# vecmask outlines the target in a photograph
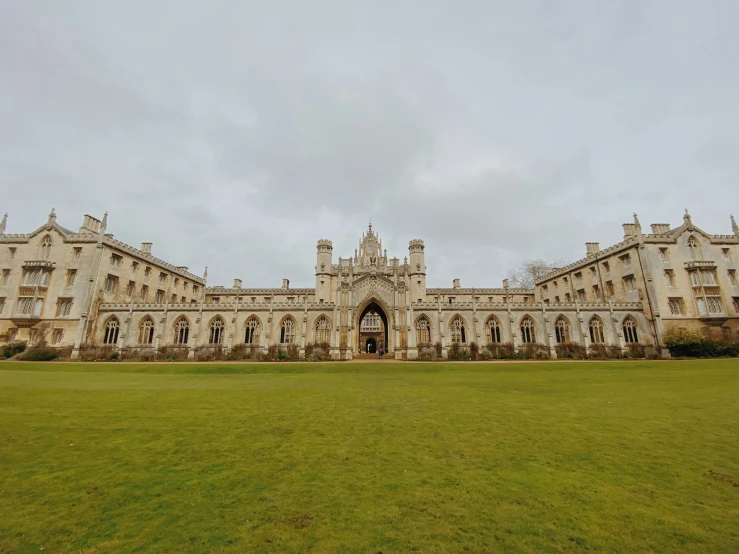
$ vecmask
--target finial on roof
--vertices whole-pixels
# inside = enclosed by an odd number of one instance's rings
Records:
[[[739,228],[733,215],[731,215],[730,218],[733,232],[735,236],[739,236]],[[7,213],[6,216],[7,218]]]
[[[102,219],[101,226],[101,233],[104,233],[107,228],[108,213],[107,210],[104,214],[103,221]]]
[[[50,225],[55,222],[56,218],[55,208],[53,206],[52,209],[48,217],[48,224]]]
[[[203,279],[206,279],[207,281],[208,270],[208,266],[205,266],[204,274],[203,275]]]
[[[1,222],[0,223],[0,234],[5,234],[6,227],[7,225],[8,213],[6,212],[3,217]]]
[[[634,211],[633,215],[635,228],[637,234],[641,233],[641,226],[637,215]]]
[[[692,220],[687,208],[686,207],[683,219],[685,224],[688,228],[692,228]]]
[[[371,218],[369,218],[369,223],[368,230],[369,228],[368,234],[371,235],[372,233],[372,227]]]

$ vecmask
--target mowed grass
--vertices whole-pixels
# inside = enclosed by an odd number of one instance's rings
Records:
[[[0,552],[415,552],[533,552],[562,551],[718,553],[739,551],[739,360],[720,361],[467,364],[390,363],[386,364],[0,364]]]

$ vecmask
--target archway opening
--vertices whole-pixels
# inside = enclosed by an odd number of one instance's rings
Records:
[[[359,318],[359,325],[358,342],[359,352],[366,352],[367,344],[370,339],[374,340],[374,353],[381,348],[387,353],[389,344],[388,337],[388,321],[385,313],[378,303],[374,302],[370,302],[362,311]]]
[[[376,339],[371,337],[366,340],[365,347],[365,351],[367,354],[371,354],[376,353],[377,349]]]

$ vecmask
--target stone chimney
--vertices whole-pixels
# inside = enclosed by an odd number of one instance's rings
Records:
[[[233,288],[235,288],[240,289],[242,286],[242,280],[240,279],[235,278],[233,284]]]
[[[623,226],[624,232],[624,239],[628,239],[627,238],[636,236],[636,233],[635,224],[631,223],[625,223],[621,226]]]
[[[507,289],[508,287],[509,289],[509,281],[508,279],[504,279],[503,282],[503,287]]]
[[[460,288],[460,280],[461,279],[457,278],[453,280],[453,288],[457,289]]]
[[[86,214],[83,219],[83,223],[80,229],[80,233],[84,232],[99,233],[101,221],[88,214]]]
[[[141,250],[143,253],[151,255],[151,251],[153,243],[149,242],[142,242],[141,245]]]
[[[599,244],[598,242],[586,242],[586,252],[587,256],[589,256],[595,254],[600,251]]]
[[[652,233],[656,235],[659,235],[668,233],[670,229],[670,225],[668,224],[658,223],[660,224],[651,224]]]
[[[282,279],[282,289],[289,289],[289,279]]]

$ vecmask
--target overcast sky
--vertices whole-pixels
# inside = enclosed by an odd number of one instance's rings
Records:
[[[9,212],[8,232],[29,232],[44,223],[53,205],[60,224],[77,230],[84,214],[110,214],[108,231],[129,244],[153,241],[153,254],[200,274],[209,265],[209,284],[230,285],[236,276],[247,286],[277,287],[284,276],[295,286],[313,286],[316,240],[332,239],[335,258],[351,256],[370,216],[390,256],[405,257],[410,238],[425,240],[429,286],[448,286],[458,276],[464,286],[499,286],[507,270],[528,257],[573,261],[584,255],[586,241],[600,241],[602,248],[623,238],[621,225],[637,211],[644,227],[659,221],[678,225],[687,206],[696,224],[711,233],[730,233],[729,213],[739,213],[739,4],[736,0],[532,1],[343,0],[323,1],[74,1],[0,0],[0,210]]]

